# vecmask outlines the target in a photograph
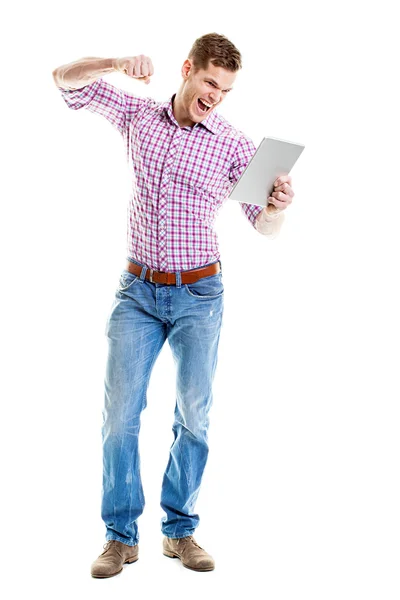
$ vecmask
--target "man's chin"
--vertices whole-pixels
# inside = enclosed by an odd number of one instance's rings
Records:
[[[191,115],[194,121],[195,118],[196,122],[200,122],[206,119],[207,117],[212,111],[210,110],[211,111],[207,111],[207,113],[203,115],[198,115],[200,114],[195,113]]]
[[[204,118],[197,114],[190,111],[190,118],[192,122],[197,123],[201,122]]]

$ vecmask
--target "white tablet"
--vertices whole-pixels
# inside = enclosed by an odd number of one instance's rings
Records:
[[[289,174],[294,165],[304,149],[305,145],[271,137],[264,137],[240,178],[234,186],[228,198],[229,199],[245,203],[263,206],[267,206],[268,198],[274,190],[273,184],[279,176]]]

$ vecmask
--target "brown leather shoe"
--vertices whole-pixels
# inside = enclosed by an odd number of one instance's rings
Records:
[[[91,573],[92,577],[101,578],[106,578],[119,574],[123,569],[123,564],[128,563],[132,563],[138,560],[138,544],[134,546],[127,545],[117,540],[110,540],[102,547],[105,549],[102,553],[91,565]]]
[[[184,566],[195,571],[212,571],[215,567],[215,563],[213,559],[204,549],[199,546],[192,536],[188,536],[183,538],[169,538],[164,535],[163,542],[163,555],[173,558],[179,558]]]

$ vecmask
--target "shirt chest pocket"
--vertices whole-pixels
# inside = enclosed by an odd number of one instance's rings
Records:
[[[206,156],[202,158],[193,159],[180,162],[179,168],[174,172],[174,181],[176,185],[187,191],[188,196],[197,196],[202,202],[211,203],[216,209],[220,204],[228,192],[231,186],[229,179],[229,167],[223,160],[217,161],[210,156]]]

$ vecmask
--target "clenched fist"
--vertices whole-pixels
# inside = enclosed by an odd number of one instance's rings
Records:
[[[131,57],[117,58],[113,60],[113,65],[114,69],[123,73],[130,77],[138,79],[145,82],[146,84],[150,83],[150,78],[154,73],[153,63],[149,57],[142,55]]]

